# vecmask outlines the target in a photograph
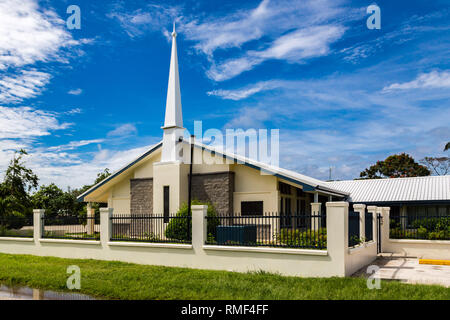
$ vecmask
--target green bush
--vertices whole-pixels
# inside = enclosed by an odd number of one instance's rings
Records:
[[[390,238],[395,239],[416,239],[439,240],[450,240],[450,218],[446,217],[437,217],[435,218],[422,218],[414,220],[411,224],[411,228],[407,228],[406,230],[402,229],[400,223],[393,223],[391,219]]]
[[[191,241],[192,229],[192,219],[182,219],[172,218],[169,223],[165,231],[166,238],[181,240],[182,241]],[[208,238],[215,239],[216,233],[216,227],[220,225],[220,221],[217,217],[216,211],[214,207],[211,203],[207,202],[207,203],[196,200],[193,200],[191,205],[208,205],[207,214],[208,219],[207,222],[207,230]],[[193,217],[191,212],[188,213],[188,208],[187,203],[183,203],[177,213],[175,217]]]
[[[25,215],[19,212],[13,211],[11,214],[0,216],[0,225],[5,228],[8,229],[20,229],[25,225],[27,221]]]
[[[415,228],[424,228],[433,232],[434,231],[443,231],[447,230],[450,225],[450,218],[444,217],[439,217],[434,218],[423,218],[417,219],[412,222],[412,227]]]
[[[326,228],[321,228],[316,231],[311,230],[303,231],[296,229],[281,229],[280,233],[276,235],[276,239],[281,243],[289,246],[300,247],[321,247],[326,248],[327,244],[327,235]]]

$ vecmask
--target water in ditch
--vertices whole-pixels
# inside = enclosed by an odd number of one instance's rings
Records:
[[[57,292],[48,290],[36,289],[27,287],[7,286],[0,284],[0,300],[95,300],[95,298],[83,294],[68,292]]]

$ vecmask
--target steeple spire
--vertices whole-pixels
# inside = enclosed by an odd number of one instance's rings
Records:
[[[182,114],[181,99],[179,77],[176,38],[177,34],[175,30],[175,23],[174,21],[172,36],[172,46],[169,76],[164,126],[161,128],[164,130],[161,162],[182,161],[183,156],[182,151],[182,144],[178,141],[183,137],[184,133]]]
[[[179,77],[178,65],[177,50],[176,38],[177,34],[175,30],[175,21],[173,25],[172,40],[172,46],[170,67],[166,106],[165,120],[163,128],[174,127],[183,127],[182,113],[180,88]]]

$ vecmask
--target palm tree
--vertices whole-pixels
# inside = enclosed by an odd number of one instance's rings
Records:
[[[448,142],[445,147],[444,150],[445,151],[446,151],[450,149],[450,142]]]

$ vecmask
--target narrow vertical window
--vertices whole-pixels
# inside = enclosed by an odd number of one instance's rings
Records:
[[[169,221],[169,207],[170,209],[169,202],[169,186],[164,186],[164,213],[163,211],[164,219],[164,223],[170,222]]]

